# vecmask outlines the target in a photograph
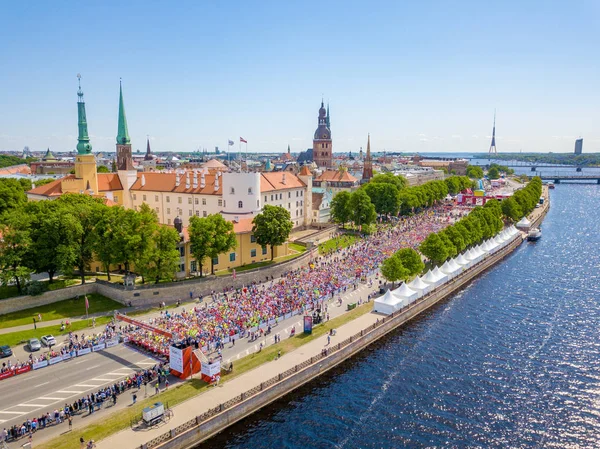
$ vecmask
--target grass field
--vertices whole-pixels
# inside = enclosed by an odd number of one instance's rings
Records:
[[[345,248],[353,244],[359,240],[359,236],[348,234],[346,234],[327,241],[319,245],[319,254],[326,254],[337,249]]]
[[[109,415],[101,421],[82,428],[75,432],[67,433],[41,444],[35,446],[39,449],[79,449],[79,437],[83,434],[87,440],[91,438],[98,441],[122,430],[127,428],[132,420],[141,419],[141,413],[144,408],[153,404],[158,400],[172,407],[180,403],[197,396],[207,390],[209,386],[201,380],[194,379],[179,386],[139,402],[135,405]],[[372,303],[366,303],[341,316],[324,323],[314,326],[312,334],[308,335],[302,333],[293,338],[288,338],[275,345],[270,346],[260,352],[249,355],[236,362],[232,373],[223,375],[221,379],[221,385],[236,377],[276,358],[279,350],[282,355],[326,334],[331,329],[337,328],[344,324],[365,314],[372,310]],[[129,400],[128,395],[121,395],[118,400]]]
[[[288,255],[276,258],[272,261],[270,260],[246,265],[235,268],[237,274],[238,273],[256,268],[260,268],[284,262],[295,258],[301,256],[302,252],[297,253]],[[223,269],[225,270],[216,271],[215,274],[217,276],[222,276],[229,275],[233,273],[233,269]]]
[[[41,313],[43,321],[46,321],[84,316],[86,314],[84,297],[82,296],[78,299],[71,299],[60,301],[46,305],[0,315],[0,329],[23,325],[31,324],[33,329],[33,317],[37,319],[37,315]],[[89,306],[89,314],[114,310],[124,308],[123,304],[98,294],[88,294]]]
[[[307,250],[306,246],[295,243],[289,243],[288,246],[289,249],[302,253],[306,251]]]

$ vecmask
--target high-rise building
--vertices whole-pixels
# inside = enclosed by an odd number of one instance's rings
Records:
[[[313,145],[313,161],[316,163],[318,167],[327,168],[332,168],[332,145],[331,132],[327,125],[329,119],[323,101],[319,110],[318,123],[318,127],[314,134]]]
[[[582,154],[583,142],[583,138],[578,138],[580,139],[576,139],[575,143],[574,154]]]

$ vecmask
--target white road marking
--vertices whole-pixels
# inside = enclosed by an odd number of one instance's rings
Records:
[[[89,370],[94,369],[100,367],[100,365],[96,365],[91,367],[86,368],[86,370]]]
[[[100,385],[83,384],[76,384],[75,387],[81,387],[96,388],[100,386]]]
[[[60,391],[56,391],[56,393],[62,393],[75,394],[79,394],[84,392],[85,390],[81,391],[83,390],[76,391],[70,390],[58,390]]]
[[[0,414],[7,414],[22,415],[28,412],[22,412],[6,411],[0,411]]]
[[[138,362],[135,364],[140,365],[154,365],[157,363],[155,362]]]
[[[75,364],[79,364],[91,361],[88,358],[87,360],[85,359],[82,360],[74,363]]]
[[[34,388],[40,387],[42,386],[50,383],[50,381],[46,382],[45,382],[41,384],[35,386]]]
[[[67,398],[57,397],[41,397],[36,399],[43,400],[63,400]]]
[[[18,407],[43,407],[47,405],[37,404],[19,404],[14,406],[13,407],[13,408]]]
[[[0,420],[0,423],[6,422],[6,420]]]
[[[100,381],[107,382],[111,382],[115,379],[98,378],[94,378],[90,380],[95,381]]]

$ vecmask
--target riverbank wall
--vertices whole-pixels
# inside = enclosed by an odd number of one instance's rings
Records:
[[[452,280],[422,298],[391,315],[380,318],[376,322],[330,348],[327,354],[316,355],[265,381],[243,393],[239,394],[159,436],[141,445],[141,449],[188,449],[210,438],[236,422],[248,416],[303,385],[358,353],[382,337],[463,288],[474,279],[512,253],[523,242],[524,234],[517,234],[511,243],[478,264],[468,269]]]

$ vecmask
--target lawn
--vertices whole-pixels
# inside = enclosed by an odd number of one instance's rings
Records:
[[[276,258],[272,261],[271,260],[259,262],[238,267],[235,268],[237,274],[238,273],[249,270],[268,266],[284,262],[295,258],[300,256],[303,252],[297,252],[297,253],[284,256]],[[214,272],[216,276],[224,276],[232,274],[233,269],[225,269]]]
[[[31,308],[2,315],[0,315],[0,329],[23,325],[31,324],[33,329],[33,317],[37,319],[37,315],[41,313],[43,321],[46,321],[85,316],[85,301],[82,295],[79,299],[71,299],[60,301],[50,304]],[[124,308],[123,304],[98,294],[89,294],[88,297],[90,314],[114,310]]]
[[[306,251],[307,250],[306,246],[295,243],[288,243],[288,248],[295,251],[302,253]]]
[[[338,249],[345,248],[357,242],[360,238],[359,236],[350,234],[346,234],[329,240],[319,245],[319,254],[327,254]]]
[[[82,434],[86,440],[92,438],[96,441],[103,439],[130,426],[131,421],[141,419],[142,409],[155,403],[157,399],[171,407],[194,397],[200,394],[208,389],[208,385],[200,380],[194,379],[179,386],[139,402],[134,406],[109,415],[101,421],[82,428],[75,432],[67,433],[41,444],[35,446],[40,449],[77,449],[79,445],[79,439]],[[279,350],[282,355],[326,334],[330,329],[338,327],[371,311],[373,303],[366,303],[343,315],[322,324],[316,325],[310,335],[301,333],[294,338],[288,338],[275,345],[270,346],[260,352],[249,355],[236,362],[232,373],[223,375],[221,379],[222,384],[265,363],[275,359]],[[118,400],[128,400],[127,396],[122,394]]]

